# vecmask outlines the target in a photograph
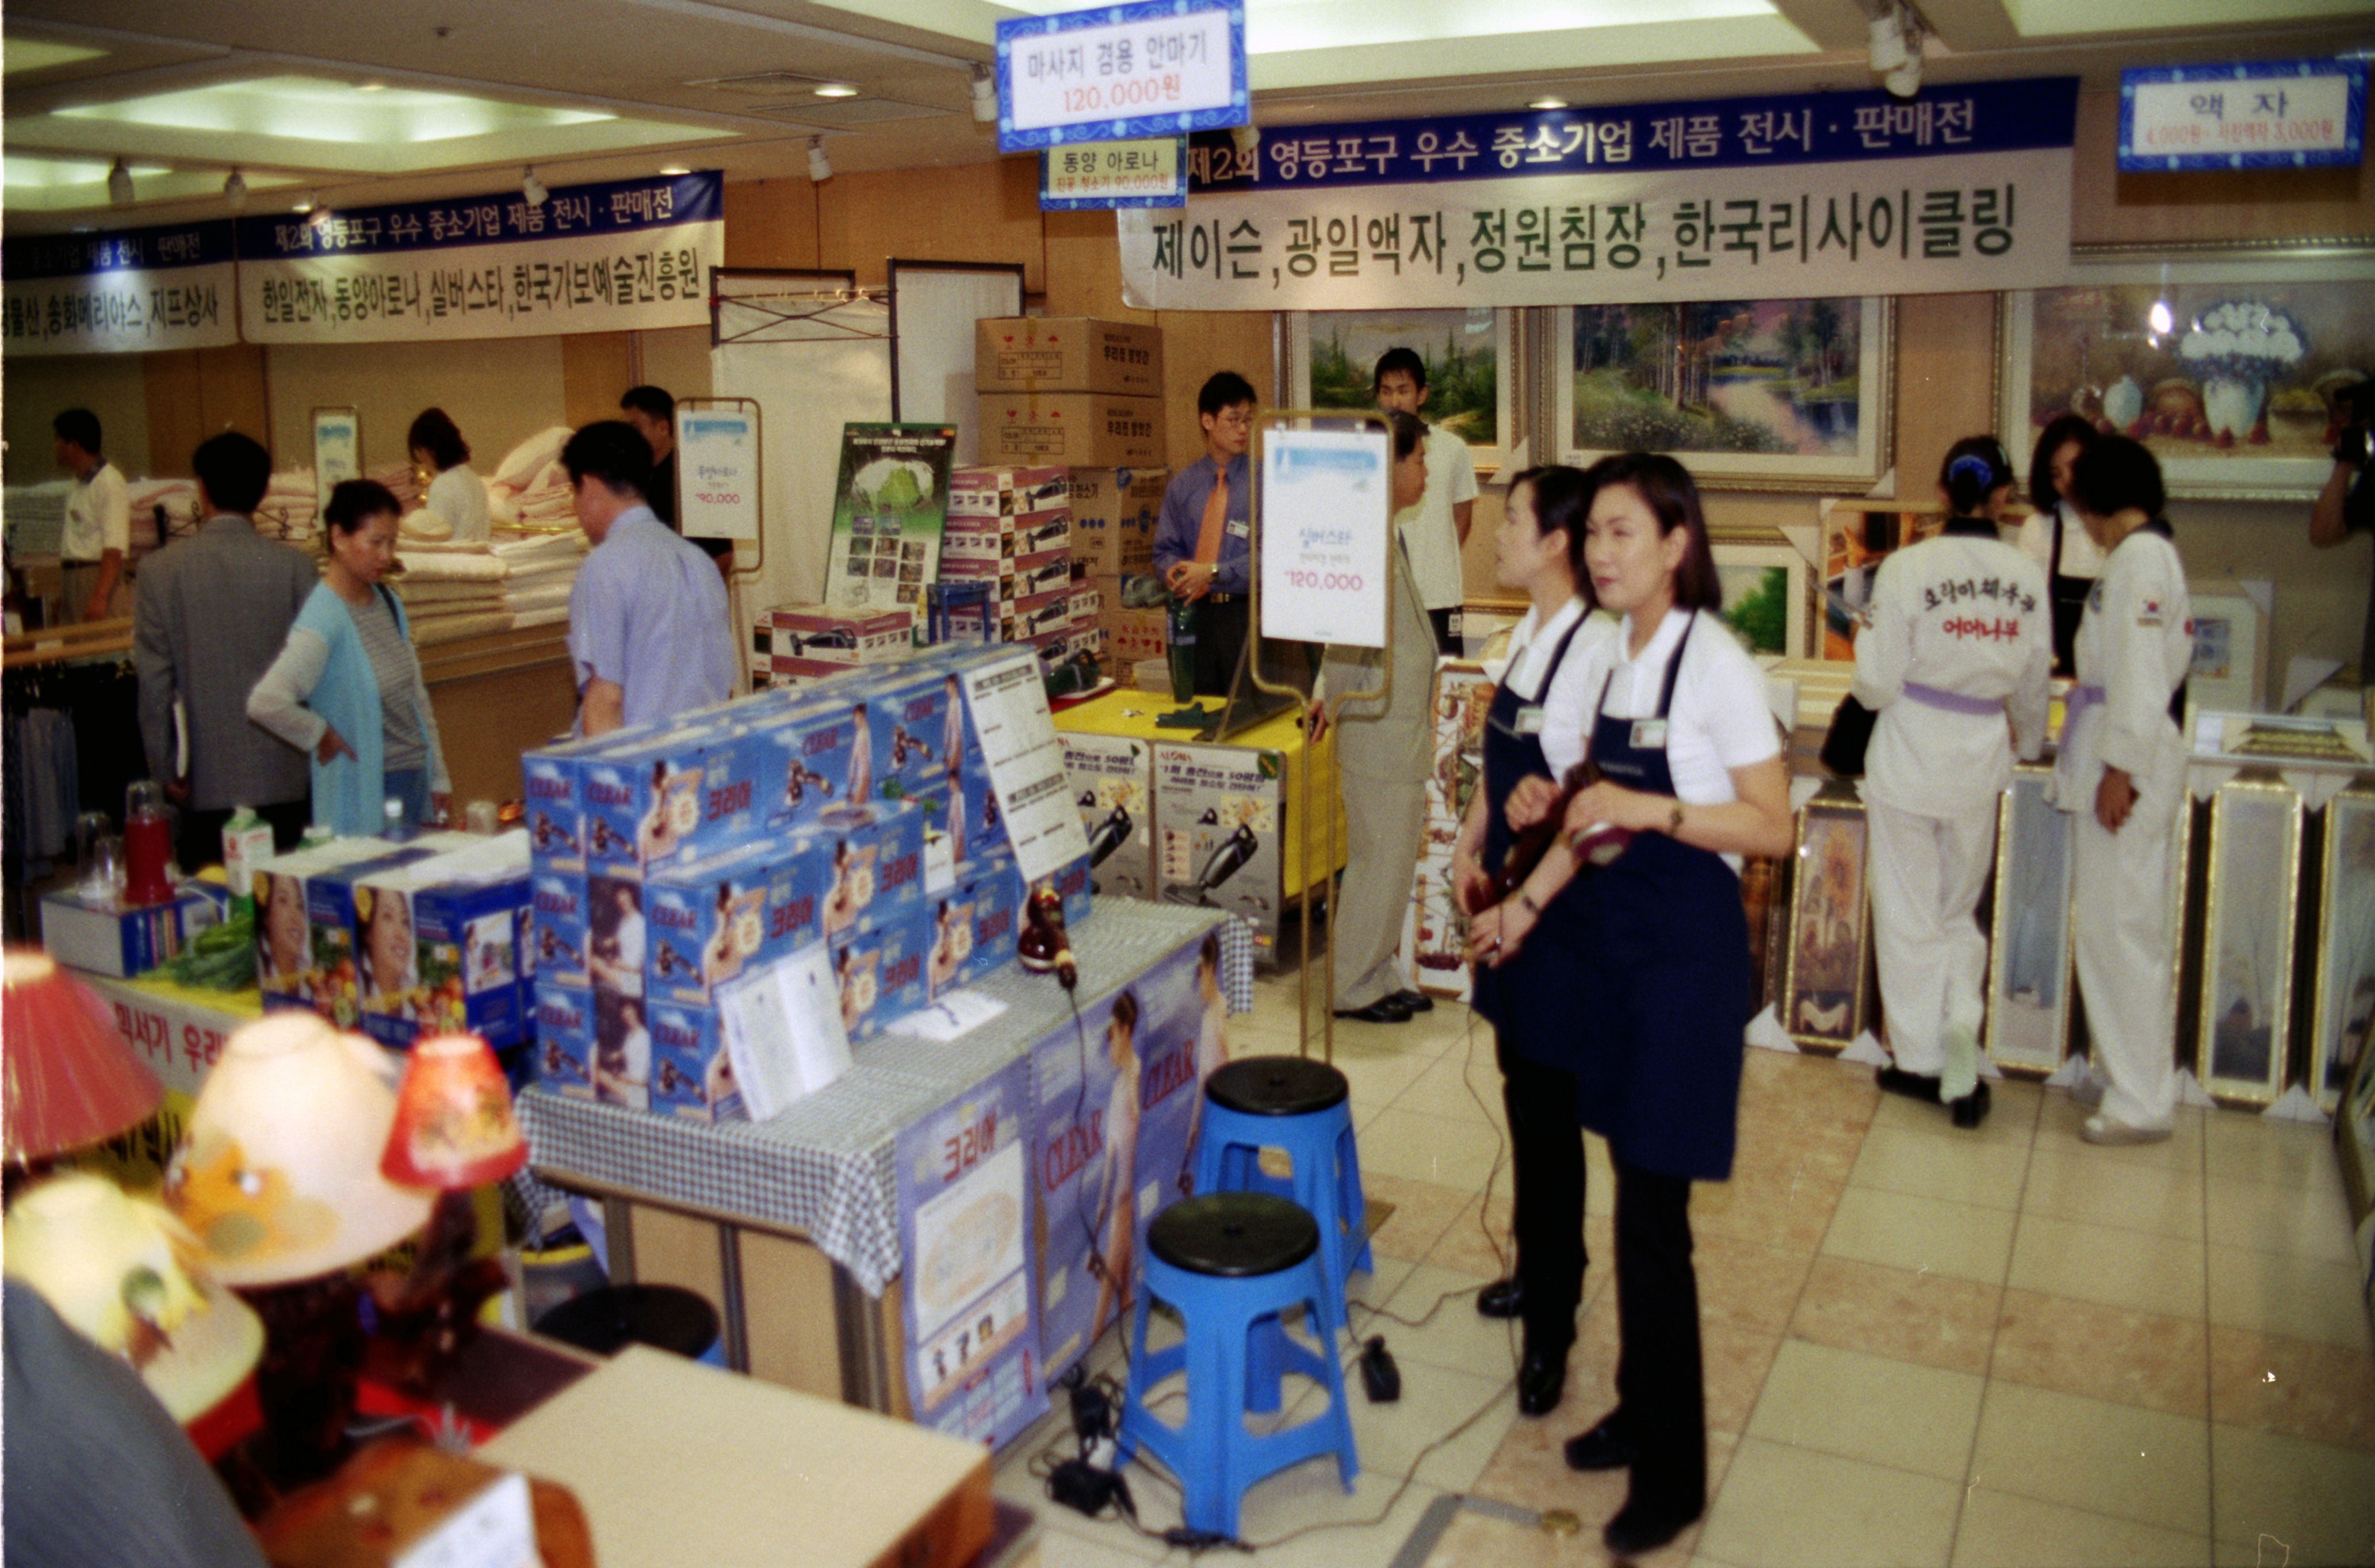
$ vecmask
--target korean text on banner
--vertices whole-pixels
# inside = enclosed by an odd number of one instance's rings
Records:
[[[1262,636],[1373,649],[1386,646],[1391,512],[1389,443],[1384,430],[1302,430],[1273,428],[1265,432],[1260,491]]]
[[[2054,285],[2067,273],[2076,81],[2059,79],[1958,86],[1908,105],[1874,91],[1285,128],[1242,147],[1226,136],[1191,137],[1187,213],[1123,212],[1119,226],[1126,298],[1137,308],[1219,310],[1498,306],[2008,289]]]
[[[0,274],[5,274],[5,318],[0,318],[0,339],[8,354],[41,355],[175,349],[225,346],[238,342],[233,223],[222,219],[112,232],[16,238],[0,246]]]
[[[2119,165],[2121,171],[2356,166],[2363,159],[2368,71],[2365,59],[2329,59],[2135,69],[2122,71]]]
[[[244,338],[250,342],[362,342],[556,335],[707,324],[709,272],[723,258],[722,175],[707,172],[552,189],[540,206],[516,193],[394,206],[239,219],[239,287]]]
[[[1014,153],[1076,142],[1133,139],[1250,124],[1243,0],[1142,0],[1132,4],[998,22],[997,51],[1000,153]]]

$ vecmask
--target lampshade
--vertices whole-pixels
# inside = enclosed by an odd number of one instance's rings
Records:
[[[38,949],[10,948],[5,953],[5,1154],[9,1162],[28,1161],[100,1141],[148,1120],[161,1102],[162,1090],[157,1078],[121,1038],[99,996]]]
[[[183,1227],[154,1202],[128,1196],[103,1176],[74,1173],[30,1187],[12,1205],[0,1232],[7,1274],[36,1289],[68,1325],[107,1351],[129,1361],[177,1421],[189,1421],[220,1403],[257,1362],[265,1339],[260,1320],[245,1303],[188,1264],[195,1249]]]
[[[340,1033],[313,1013],[289,1011],[271,1014],[233,1032],[195,1101],[185,1137],[167,1173],[164,1201],[198,1241],[210,1271],[229,1285],[275,1284],[323,1274],[362,1260],[402,1239],[426,1220],[434,1194],[390,1183],[378,1166],[395,1120],[394,1065],[384,1052],[360,1036]]]
[[[501,1180],[520,1169],[526,1161],[528,1149],[514,1116],[508,1085],[491,1047],[479,1036],[461,1034],[422,1038],[413,1047],[398,1093],[395,1126],[381,1162],[382,1173],[392,1180],[414,1185],[459,1189]]]

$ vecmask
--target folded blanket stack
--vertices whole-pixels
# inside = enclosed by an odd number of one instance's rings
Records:
[[[260,532],[299,545],[313,545],[319,531],[317,489],[313,470],[307,468],[272,474],[265,498],[255,514]]]
[[[573,432],[566,426],[555,426],[528,438],[507,454],[488,480],[490,515],[496,525],[536,531],[555,531],[574,527],[573,503],[566,473],[560,461],[560,453]]]
[[[189,533],[199,522],[200,500],[195,482],[186,478],[141,479],[127,486],[132,552],[136,557],[160,545],[158,518],[162,508],[165,537]]]

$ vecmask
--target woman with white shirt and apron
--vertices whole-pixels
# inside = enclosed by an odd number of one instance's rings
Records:
[[[2103,555],[2086,530],[2066,494],[2076,458],[2101,432],[2083,415],[2064,414],[2048,422],[2034,447],[2029,475],[2029,494],[2035,511],[2023,526],[2018,541],[2022,549],[2046,571],[2051,610],[2053,673],[2069,676],[2074,670],[2076,632],[2088,597],[2103,569]]]
[[[1999,796],[2010,780],[2013,747],[2033,760],[2044,744],[2052,650],[2045,572],[2019,549],[2001,540],[1996,521],[2014,487],[2009,457],[1991,435],[1961,440],[1947,454],[1939,486],[1952,512],[1943,534],[1890,555],[1879,571],[1857,641],[1853,696],[1877,713],[1862,790],[1871,837],[1872,901],[1881,992],[1894,1066],[1879,1069],[1882,1089],[1951,1106],[1956,1126],[1978,1126],[1989,1109],[1988,1086],[1976,1078],[1988,946],[1975,915],[1993,859]]]
[[[2106,558],[2076,638],[2078,686],[2069,694],[2052,788],[2057,806],[2075,816],[2074,929],[2076,965],[2093,1044],[2092,1081],[2101,1091],[2100,1108],[2081,1128],[2088,1143],[2121,1144],[2167,1139],[2173,1130],[2176,843],[2186,794],[2184,745],[2180,725],[2194,642],[2184,569],[2162,513],[2166,496],[2156,462],[2141,442],[2105,436],[2078,457],[2069,489],[2083,523]]]
[[[1584,532],[1594,488],[1581,470],[1560,466],[1526,470],[1511,483],[1498,536],[1496,572],[1500,586],[1525,590],[1532,604],[1512,634],[1505,668],[1491,670],[1497,687],[1484,729],[1483,778],[1465,816],[1453,853],[1455,885],[1464,909],[1486,897],[1513,844],[1506,807],[1521,779],[1559,779],[1581,759],[1595,687],[1587,689],[1590,650],[1613,637],[1608,621],[1589,619],[1589,598],[1580,591]],[[1525,1330],[1517,1396],[1522,1414],[1544,1415],[1560,1401],[1586,1262],[1582,1240],[1584,1164],[1573,1074],[1515,1050],[1508,1020],[1521,992],[1560,989],[1556,955],[1546,943],[1521,952],[1502,968],[1477,967],[1471,1005],[1494,1025],[1511,1145],[1515,1266],[1510,1276],[1480,1291],[1477,1310],[1487,1317],[1521,1317]]]
[[[1590,650],[1588,760],[1601,775],[1566,806],[1560,837],[1515,894],[1478,915],[1471,926],[1476,961],[1505,966],[1533,951],[1543,983],[1508,988],[1506,1027],[1518,1053],[1575,1075],[1578,1122],[1607,1138],[1614,1168],[1619,1351],[1617,1408],[1565,1448],[1577,1469],[1631,1468],[1628,1500],[1603,1530],[1611,1550],[1634,1555],[1667,1543],[1704,1512],[1706,1456],[1697,1303],[1687,1208],[1692,1182],[1730,1177],[1750,983],[1749,947],[1734,857],[1787,854],[1793,840],[1786,772],[1762,675],[1719,618],[1721,595],[1695,481],[1671,456],[1628,453],[1596,464],[1584,557],[1597,604],[1624,617],[1617,637]],[[1505,814],[1519,831],[1555,808],[1557,790],[1539,774],[1516,786]]]

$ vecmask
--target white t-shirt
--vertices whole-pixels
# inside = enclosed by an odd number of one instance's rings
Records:
[[[1430,425],[1424,443],[1428,479],[1421,500],[1398,518],[1423,605],[1430,609],[1458,607],[1464,598],[1461,546],[1453,509],[1458,503],[1472,501],[1479,492],[1469,446],[1457,433]]]
[[[1698,615],[1678,608],[1670,611],[1638,658],[1625,658],[1632,635],[1632,619],[1626,617],[1613,638],[1595,640],[1588,652],[1584,701],[1588,709],[1606,682],[1605,713],[1618,718],[1655,717],[1668,661],[1686,626],[1694,629],[1683,654],[1668,717],[1667,759],[1677,798],[1685,805],[1720,805],[1736,799],[1730,771],[1761,762],[1780,754],[1780,738],[1766,697],[1766,678],[1715,612]],[[1570,650],[1567,666],[1576,665],[1577,650]]]
[[[126,481],[112,463],[102,463],[88,481],[77,480],[69,493],[60,547],[61,559],[69,563],[97,563],[108,549],[129,553],[129,506]]]
[[[1590,725],[1590,707],[1609,661],[1591,657],[1595,648],[1614,639],[1617,622],[1611,616],[1596,616],[1577,631],[1546,693],[1542,690],[1543,672],[1567,630],[1586,615],[1585,600],[1577,595],[1552,615],[1547,624],[1537,630],[1538,611],[1530,607],[1512,632],[1505,669],[1495,672],[1488,663],[1487,672],[1528,702],[1539,702],[1544,711],[1539,738],[1553,771],[1561,776],[1580,759]]]
[[[483,542],[490,536],[490,522],[485,481],[465,465],[458,465],[440,472],[430,485],[423,504],[442,517],[452,526],[451,539],[455,542]]]

